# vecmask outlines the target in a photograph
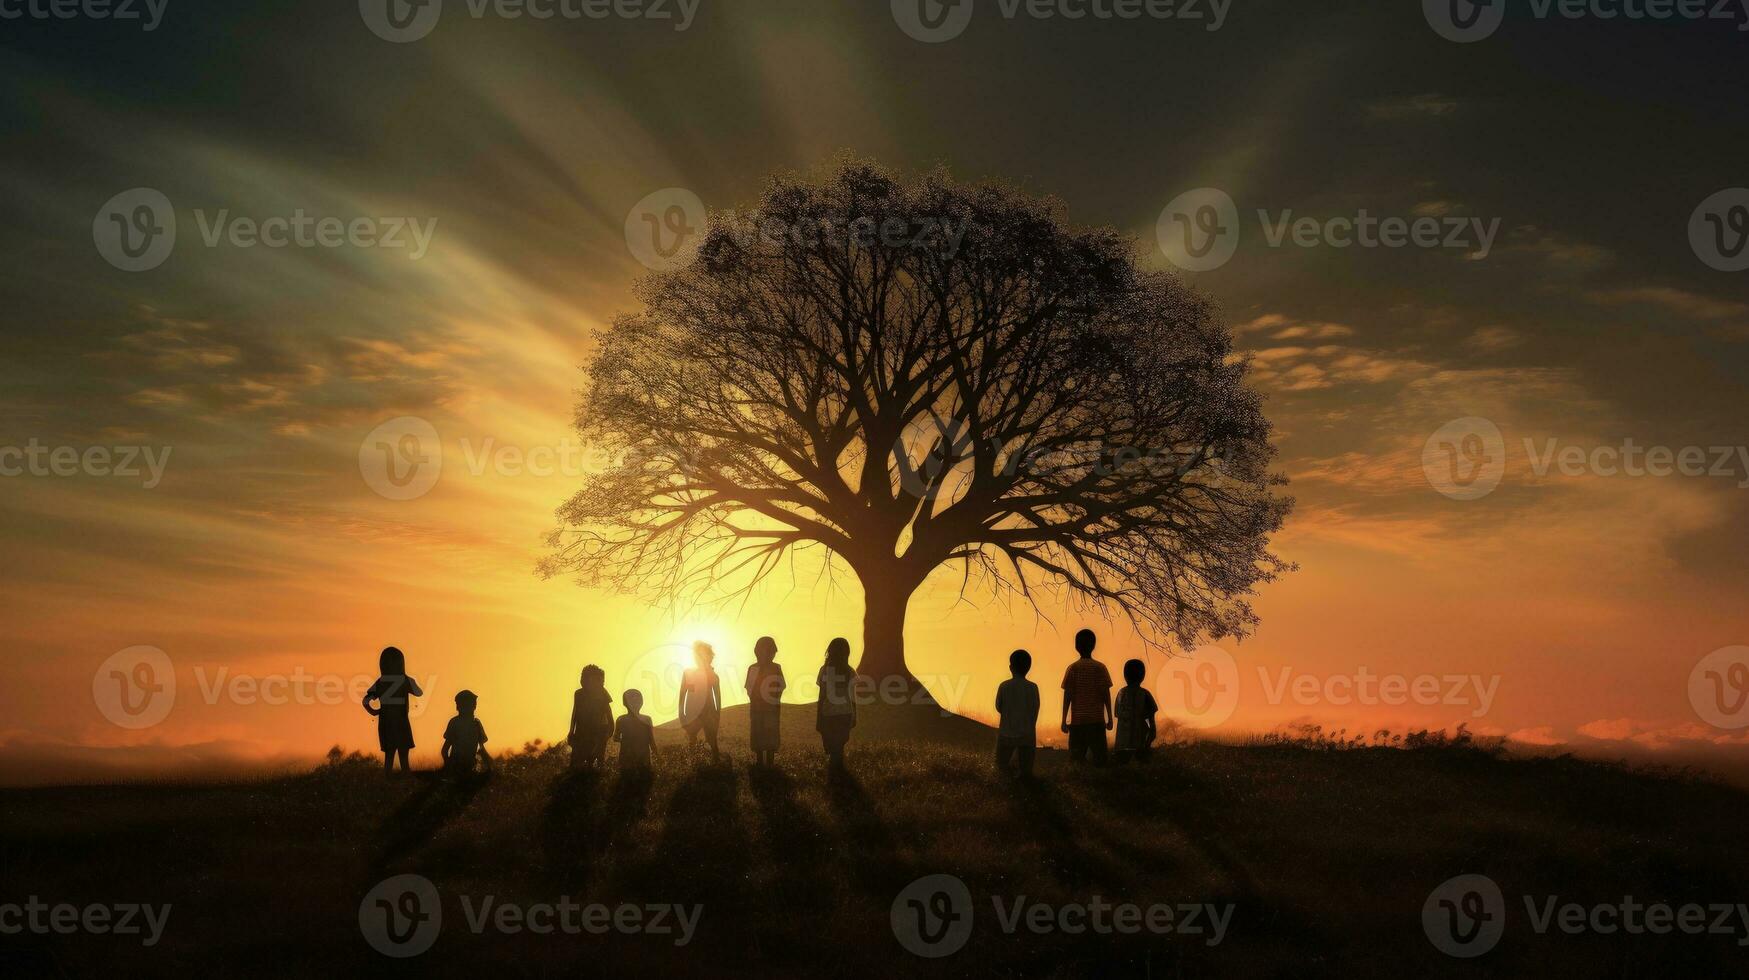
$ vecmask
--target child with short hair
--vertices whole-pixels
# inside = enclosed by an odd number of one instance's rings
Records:
[[[476,760],[484,771],[490,772],[492,761],[485,747],[487,736],[482,724],[476,717],[477,695],[468,690],[462,690],[455,695],[457,714],[446,726],[441,753],[444,773],[453,776],[466,776],[474,773]]]
[[[1008,773],[1010,760],[1018,756],[1018,774],[1023,779],[1031,779],[1036,748],[1037,722],[1040,706],[1040,697],[1037,685],[1025,678],[1033,661],[1028,651],[1019,648],[1009,655],[1011,678],[999,685],[996,696],[996,708],[1000,718],[996,754],[996,766],[999,773]]]
[[[1114,761],[1121,765],[1133,758],[1139,763],[1147,760],[1151,753],[1151,746],[1157,737],[1156,722],[1157,704],[1151,693],[1141,686],[1145,673],[1145,665],[1139,659],[1131,659],[1124,664],[1123,673],[1126,684],[1118,693],[1115,704],[1116,726]]]
[[[612,739],[620,745],[619,754],[620,769],[622,773],[650,774],[653,757],[657,755],[652,720],[640,713],[644,698],[639,690],[631,689],[624,692],[623,702],[628,712],[619,719]]]
[[[590,664],[583,668],[580,675],[580,685],[575,694],[568,738],[572,749],[571,768],[599,768],[604,764],[606,745],[614,726],[611,695],[606,691],[604,673],[600,667]]]

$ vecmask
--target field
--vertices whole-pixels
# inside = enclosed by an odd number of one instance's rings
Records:
[[[248,784],[37,789],[0,792],[0,902],[170,904],[160,942],[145,948],[138,936],[22,933],[0,937],[0,967],[8,976],[617,975],[999,976],[1550,975],[1742,974],[1744,923],[1733,919],[1734,935],[1537,932],[1526,903],[1733,903],[1749,898],[1749,851],[1742,847],[1745,794],[1697,779],[1569,759],[1511,759],[1464,745],[1406,749],[1189,742],[1163,748],[1147,766],[1073,771],[1060,752],[1044,751],[1032,785],[996,777],[988,759],[988,730],[962,719],[935,719],[923,739],[893,737],[917,729],[914,717],[891,708],[867,719],[850,746],[851,778],[828,783],[805,708],[785,718],[785,748],[776,771],[750,770],[735,716],[725,722],[726,765],[688,758],[670,730],[652,782],[568,771],[568,749],[541,745],[506,755],[490,779],[462,785],[423,775],[385,779],[372,760],[340,757],[304,776]],[[1475,960],[1447,957],[1424,932],[1422,910],[1435,886],[1467,872],[1489,876],[1504,893],[1504,931],[1496,947]],[[379,955],[361,931],[360,903],[380,880],[408,872],[430,879],[440,896],[441,925],[427,953],[402,960]],[[908,953],[895,932],[894,899],[916,879],[940,873],[960,878],[972,900],[963,949],[935,960]],[[683,946],[681,932],[536,933],[533,928],[563,897],[580,905],[702,907]],[[1073,932],[1088,905],[1168,906],[1170,931]]]

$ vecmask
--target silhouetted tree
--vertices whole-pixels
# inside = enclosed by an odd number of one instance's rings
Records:
[[[1265,547],[1292,504],[1274,493],[1268,423],[1214,307],[1171,275],[1139,268],[1136,242],[1109,229],[1084,231],[1065,226],[1058,206],[997,186],[960,186],[939,172],[905,184],[870,165],[846,163],[819,180],[775,179],[755,211],[714,214],[692,263],[639,281],[643,312],[619,317],[601,337],[575,421],[581,434],[617,461],[562,506],[544,573],[576,572],[581,582],[694,602],[741,596],[796,549],[821,547],[854,572],[866,596],[861,674],[910,678],[902,632],[910,596],[934,569],[955,565],[964,584],[981,576],[1036,603],[1041,587],[1123,609],[1149,641],[1197,642],[1244,634],[1257,619],[1245,597],[1286,567]]]

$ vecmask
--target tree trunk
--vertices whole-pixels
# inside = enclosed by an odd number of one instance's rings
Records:
[[[904,628],[907,609],[914,586],[899,582],[896,576],[861,575],[865,596],[863,648],[857,672],[878,682],[893,677],[903,678],[909,688],[917,685],[905,661]]]

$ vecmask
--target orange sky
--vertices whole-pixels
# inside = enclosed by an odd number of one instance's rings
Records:
[[[1536,474],[1524,444],[1705,446],[1741,442],[1741,366],[1749,331],[1749,295],[1687,254],[1681,223],[1742,158],[1715,148],[1718,127],[1643,98],[1665,141],[1627,143],[1602,108],[1502,48],[1458,48],[1383,24],[1376,36],[1290,17],[1244,19],[1199,40],[985,23],[953,45],[919,46],[872,9],[709,9],[690,32],[565,34],[532,24],[459,22],[410,47],[239,4],[225,37],[138,79],[100,49],[42,44],[5,65],[18,144],[6,181],[8,363],[0,368],[0,447],[148,445],[172,450],[161,484],[86,475],[0,477],[0,525],[9,625],[0,728],[0,780],[213,766],[237,759],[313,759],[332,745],[374,749],[374,725],[349,695],[266,705],[217,681],[321,676],[346,689],[369,683],[382,645],[400,645],[429,695],[414,732],[429,759],[457,688],[472,688],[498,748],[562,736],[579,666],[595,661],[620,689],[700,636],[716,642],[732,702],[754,637],[774,634],[799,702],[832,635],[860,642],[861,600],[853,582],[775,581],[741,608],[688,618],[532,574],[554,512],[583,474],[474,464],[496,449],[561,457],[593,332],[627,307],[639,266],[623,237],[628,212],[654,190],[688,187],[711,208],[750,204],[772,171],[813,166],[846,148],[909,171],[943,161],[961,178],[1001,177],[1062,199],[1071,222],[1120,227],[1163,267],[1153,234],[1162,206],[1191,187],[1224,187],[1246,208],[1502,217],[1491,254],[1273,249],[1250,237],[1224,269],[1187,278],[1218,301],[1255,367],[1297,506],[1274,550],[1302,567],[1255,597],[1262,628],[1230,652],[1239,701],[1217,730],[1253,733],[1304,720],[1353,729],[1441,725],[1602,750],[1740,745],[1743,730],[1709,726],[1689,698],[1690,676],[1705,655],[1749,640],[1742,609],[1744,478]],[[1031,648],[1048,715],[1082,611],[1000,608],[944,579],[926,585],[908,620],[909,663],[943,699],[985,717],[1011,648]],[[438,221],[429,253],[204,246],[198,228],[220,210],[246,215],[409,216]],[[92,215],[115,193],[139,185],[163,190],[184,226],[174,256],[149,273],[114,270],[92,249]],[[1422,473],[1423,445],[1441,425],[1474,415],[1497,423],[1508,455],[1500,488],[1479,501],[1442,497]],[[417,500],[386,500],[360,475],[359,446],[384,421],[424,418],[443,442],[442,478]],[[117,650],[160,648],[176,670],[175,707],[148,729],[113,725],[94,699],[93,675]],[[1346,704],[1341,692],[1359,675],[1481,679],[1487,711],[1465,680],[1457,703]],[[1598,157],[1665,177],[1640,195],[1588,173]],[[1095,623],[1109,665],[1143,652],[1123,625]],[[1590,158],[1531,122],[1553,117],[1592,128]],[[248,67],[250,84],[213,88],[213,59]],[[342,41],[268,48],[263,39],[319,30]],[[1168,705],[1174,667],[1154,653],[1149,681]],[[1189,86],[1154,100],[1109,95],[1163,91],[1161,63]],[[1313,697],[1269,694],[1309,675]],[[318,67],[281,51],[328,51]],[[1540,165],[1498,160],[1508,144]]]

